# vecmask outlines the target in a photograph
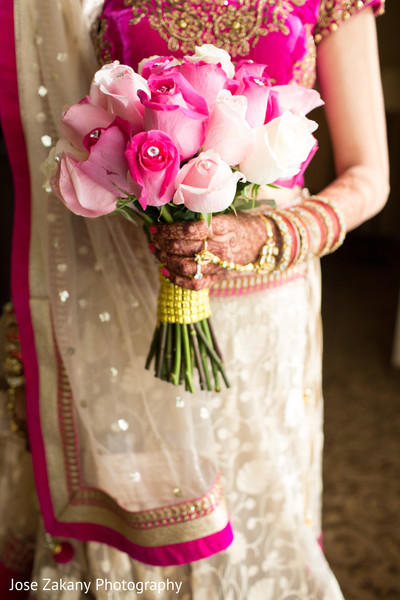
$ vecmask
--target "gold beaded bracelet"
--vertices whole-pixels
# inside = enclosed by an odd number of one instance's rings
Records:
[[[224,261],[207,249],[207,240],[204,240],[204,249],[194,257],[197,267],[195,278],[201,277],[201,266],[210,263],[210,262],[228,270],[243,273],[259,273],[263,274],[272,272],[276,267],[276,259],[279,253],[279,249],[274,239],[274,231],[269,216],[259,215],[262,219],[266,227],[267,233],[267,239],[260,251],[259,256],[256,262],[243,265],[230,261]]]

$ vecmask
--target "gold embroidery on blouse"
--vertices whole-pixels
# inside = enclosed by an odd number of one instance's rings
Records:
[[[290,31],[285,23],[286,16],[293,8],[288,0],[241,0],[239,6],[226,4],[226,0],[151,0],[125,0],[125,5],[132,7],[131,25],[137,24],[144,18],[148,18],[150,26],[158,31],[160,35],[168,44],[169,50],[173,52],[180,50],[184,53],[193,52],[196,46],[207,43],[211,43],[228,51],[232,57],[249,55],[250,48],[255,46],[261,37],[273,31],[289,35]],[[302,5],[307,0],[294,0],[296,5]]]
[[[111,50],[112,50],[112,46],[111,42],[105,39],[105,35],[108,27],[107,19],[99,19],[94,21],[91,32],[91,34],[93,41],[97,59],[99,64],[103,65],[112,61]]]
[[[319,16],[315,29],[314,34],[315,43],[317,44],[330,33],[336,31],[343,22],[349,19],[352,14],[362,9],[366,5],[368,4],[369,0],[321,0]],[[376,14],[380,14],[384,12],[384,1],[381,7]]]
[[[305,43],[306,51],[303,57],[302,57],[293,65],[293,80],[291,81],[308,88],[313,88],[315,81],[316,49],[312,30],[314,25],[308,23],[305,27],[306,42]]]

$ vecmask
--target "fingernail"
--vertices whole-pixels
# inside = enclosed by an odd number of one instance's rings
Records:
[[[148,247],[150,251],[150,252],[154,254],[155,252],[155,246],[153,244],[149,244]]]
[[[150,224],[149,230],[150,234],[153,234],[157,233],[157,225],[153,224],[151,226]]]
[[[169,277],[170,273],[165,267],[162,267],[160,272],[162,272],[160,273],[166,277]]]

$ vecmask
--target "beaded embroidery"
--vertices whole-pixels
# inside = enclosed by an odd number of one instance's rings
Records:
[[[371,0],[322,0],[320,7],[320,15],[315,30],[314,34],[315,43],[318,44],[321,40],[332,32],[336,31],[343,22],[349,19],[352,14],[371,4]],[[384,12],[384,0],[375,12],[378,15]]]
[[[196,45],[211,43],[228,51],[232,57],[248,55],[251,47],[255,47],[261,36],[266,36],[270,32],[280,32],[288,36],[290,32],[285,22],[285,16],[294,9],[292,5],[288,0],[258,0],[243,0],[236,5],[230,4],[225,0],[198,0],[194,2],[175,0],[125,0],[125,5],[132,7],[133,16],[130,22],[134,26],[144,18],[148,17],[150,26],[158,31],[161,37],[168,43],[168,47],[171,52],[181,51],[185,53],[194,51]],[[306,0],[295,0],[294,4],[300,6],[304,4]]]

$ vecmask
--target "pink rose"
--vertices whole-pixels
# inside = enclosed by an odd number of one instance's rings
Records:
[[[90,99],[92,103],[103,108],[115,116],[119,116],[127,121],[131,124],[133,133],[136,133],[144,129],[144,109],[138,97],[139,90],[149,93],[148,87],[145,79],[133,71],[131,67],[125,65],[121,65],[117,60],[113,63],[103,66],[100,70],[96,72],[90,89]]]
[[[204,150],[215,150],[228,165],[233,166],[238,165],[250,152],[254,144],[254,133],[245,118],[247,107],[247,99],[243,96],[232,96],[228,90],[222,90],[219,95],[210,116],[206,131],[206,137],[203,146]]]
[[[147,205],[154,206],[160,206],[171,201],[175,190],[174,181],[179,169],[179,154],[177,149],[170,137],[161,131],[150,131],[137,134],[129,141],[125,154],[132,179],[132,189],[144,211]]]
[[[66,139],[77,148],[81,150],[83,138],[94,129],[108,127],[113,121],[115,117],[106,110],[91,103],[88,95],[78,103],[67,108],[62,115],[61,126],[61,130]]]
[[[323,105],[324,103],[319,94],[316,90],[305,88],[294,83],[289,84],[273,86],[273,90],[278,93],[279,103],[283,111],[289,110],[294,114],[301,116],[305,116],[309,112],[315,108]]]
[[[180,73],[174,72],[170,72],[161,76],[151,75],[148,81],[151,94],[150,100],[144,92],[138,92],[145,109],[145,122],[146,130],[157,130],[162,131],[171,137],[178,149],[182,160],[192,157],[198,151],[204,142],[205,134],[205,126],[208,116],[207,105],[203,97],[199,95]]]
[[[148,79],[151,74],[160,75],[169,69],[181,63],[179,60],[171,56],[158,56],[156,55],[151,57],[144,59],[139,63],[138,68],[138,72],[143,78]]]
[[[267,77],[267,67],[265,64],[255,63],[251,60],[243,59],[236,64],[235,71],[235,79],[241,81],[243,77],[248,77],[250,76],[263,79]]]
[[[190,84],[198,94],[200,94],[206,101],[209,112],[214,105],[219,92],[229,86],[229,80],[224,70],[218,65],[206,63],[194,63],[186,59],[182,64],[174,68],[174,71],[179,72]]]
[[[183,58],[191,62],[198,63],[202,62],[221,66],[229,78],[234,78],[235,70],[230,56],[228,52],[211,44],[204,44],[201,46],[195,46],[195,55],[187,55]]]
[[[264,126],[255,129],[256,139],[251,153],[240,163],[239,168],[250,182],[262,185],[275,182],[279,179],[286,179],[298,174],[302,164],[308,157],[315,144],[315,139],[311,132],[316,128],[316,123],[306,118],[293,115],[290,111],[286,111],[281,116],[274,119]]]
[[[267,78],[259,78],[251,76],[244,76],[241,80],[236,92],[236,94],[245,96],[247,98],[248,106],[246,114],[246,121],[253,127],[259,127],[265,124],[266,120],[270,120],[278,116],[282,113],[277,102],[277,94],[272,92],[271,84]]]
[[[118,198],[125,197],[130,190],[127,178],[128,172],[128,166],[124,154],[129,137],[124,129],[124,124],[117,118],[115,122],[105,129],[96,130],[84,138],[84,145],[88,150],[88,159],[81,161],[71,154],[66,153],[59,155],[59,168],[57,174],[51,179],[51,184],[56,194],[73,213],[87,217],[95,217],[107,214],[115,210]]]
[[[232,172],[230,168],[215,151],[207,150],[191,160],[182,167],[175,180],[176,192],[173,200],[175,204],[183,204],[191,211],[201,213],[211,213],[223,211],[231,204],[236,194],[237,182],[244,179],[243,174],[237,171]]]

